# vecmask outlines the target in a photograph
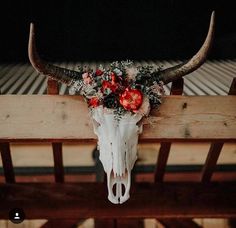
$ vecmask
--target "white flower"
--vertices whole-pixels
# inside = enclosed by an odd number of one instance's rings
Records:
[[[81,90],[83,86],[83,82],[79,80],[77,81],[76,81],[71,85],[69,89],[69,93],[70,95],[74,95]]]
[[[135,81],[136,77],[136,76],[138,73],[139,72],[137,68],[132,66],[129,67],[129,65],[126,69],[127,77],[130,81],[131,80]]]
[[[163,82],[159,82],[159,83],[154,82],[154,86],[153,84],[150,88],[152,91],[153,92],[158,95],[161,96],[163,96],[165,93],[163,86]]]
[[[112,71],[118,76],[122,76],[122,71],[120,69],[116,68]]]

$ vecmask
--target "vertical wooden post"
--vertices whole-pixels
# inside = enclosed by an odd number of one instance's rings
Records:
[[[230,91],[229,89],[228,95],[236,95],[236,77],[234,78],[233,79],[233,80],[231,84]]]
[[[184,80],[185,79],[181,78],[179,79],[178,79],[172,82],[171,90],[170,94],[173,95],[182,95],[183,91],[184,84]]]
[[[64,169],[63,164],[62,147],[62,143],[52,143],[53,154],[54,162],[54,170],[55,182],[63,183],[64,181]],[[54,95],[59,94],[59,87],[58,82],[54,80],[49,78],[47,82],[47,94]]]
[[[159,152],[157,160],[156,169],[155,168],[154,178],[155,182],[162,182],[164,178],[164,175],[166,166],[168,159],[171,146],[171,142],[161,142],[161,146]],[[182,95],[183,91],[184,82],[183,78],[181,78],[177,80],[172,82],[171,93],[171,95]]]
[[[163,182],[166,167],[171,147],[171,142],[162,142],[161,145],[158,156],[154,177],[155,182]],[[163,220],[158,220],[166,227],[195,227],[196,224],[190,219],[185,219],[181,220],[177,219],[161,219]],[[181,78],[177,80],[172,82],[171,90],[170,94],[173,95],[181,95],[183,94],[184,80],[185,79]],[[189,226],[184,226],[185,222]]]
[[[171,146],[171,143],[169,142],[162,142],[161,145],[158,156],[156,167],[154,175],[154,178],[155,182],[162,182],[164,178],[164,175],[167,162]]]
[[[206,161],[202,170],[201,177],[201,181],[204,183],[210,182],[212,176],[215,168],[221,151],[224,143],[223,142],[220,142],[216,143],[212,143],[210,147]],[[231,84],[230,91],[229,89],[228,95],[236,95],[236,78],[234,78]]]
[[[54,164],[54,169],[55,181],[59,183],[63,183],[64,181],[64,168],[63,164],[62,147],[62,143],[52,143],[53,152]]]
[[[47,94],[52,95],[60,94],[59,93],[59,87],[58,82],[54,80],[49,78],[47,82]]]
[[[59,183],[63,183],[64,181],[64,173],[63,158],[62,147],[62,143],[54,142],[56,143],[52,143],[53,154],[54,164],[54,172],[55,182]],[[43,227],[57,227],[61,226],[62,227],[73,227],[77,224],[77,220],[60,220],[62,221],[54,220],[49,220],[48,222],[43,225]],[[54,80],[49,78],[47,82],[47,94],[51,95],[55,95],[59,94],[59,86],[58,82]]]
[[[222,148],[223,147],[223,143],[219,142],[221,143],[212,143],[210,147],[206,161],[202,170],[201,179],[202,182],[205,183],[210,182],[212,176],[217,162],[219,156]]]
[[[15,176],[13,166],[11,155],[10,148],[10,144],[6,142],[7,143],[1,143],[0,145],[0,149],[2,160],[3,167],[5,178],[6,183],[15,183]]]

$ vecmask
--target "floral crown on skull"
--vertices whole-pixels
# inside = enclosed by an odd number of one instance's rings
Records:
[[[109,109],[113,109],[114,114],[119,118],[122,115],[128,112],[132,114],[138,113],[139,114],[144,115],[148,114],[151,108],[158,107],[161,103],[161,98],[164,93],[163,84],[159,77],[160,68],[155,68],[152,66],[135,66],[132,61],[126,60],[128,61],[115,62],[111,63],[109,67],[106,69],[101,65],[95,70],[80,67],[78,71],[79,75],[71,84],[69,94],[75,94],[77,93],[84,96],[88,104],[88,108],[95,108],[99,106]]]

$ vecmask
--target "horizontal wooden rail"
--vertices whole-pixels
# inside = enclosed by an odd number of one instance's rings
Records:
[[[236,182],[213,183],[205,184],[189,183],[147,183],[133,184],[131,191],[131,198],[125,203],[121,205],[114,205],[107,200],[107,189],[105,184],[101,183],[66,183],[62,184],[58,183],[38,183],[16,184],[0,184],[1,193],[0,196],[0,218],[7,219],[9,210],[13,208],[20,208],[24,209],[27,219],[33,219],[41,218],[48,219],[75,219],[92,217],[97,218],[142,218],[146,217],[153,218],[190,218],[211,217],[220,218],[236,217]]]
[[[44,95],[40,96],[30,95],[13,96],[11,95],[0,95],[0,141],[7,142],[20,141],[18,142],[35,141],[60,142],[69,141],[84,141],[82,142],[96,141],[96,137],[94,133],[87,106],[81,97],[76,96]],[[177,96],[164,97],[160,110],[154,110],[148,120],[145,120],[143,133],[139,136],[141,141],[172,141],[220,141],[224,142],[236,140],[236,96],[199,96],[195,97]]]

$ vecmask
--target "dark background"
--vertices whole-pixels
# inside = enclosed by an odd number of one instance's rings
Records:
[[[236,58],[236,9],[230,1],[224,0],[207,1],[167,0],[141,0],[131,1],[125,0],[121,1],[106,0],[88,1],[70,0],[61,2],[57,1],[28,1],[18,1],[8,0],[1,3],[1,18],[0,51],[1,62],[8,61],[28,61],[27,54],[27,48],[29,25],[31,21],[35,23],[37,36],[37,45],[41,56],[45,59],[51,61],[96,61],[128,59],[146,60],[151,59],[182,59],[190,57],[199,49],[205,38],[208,30],[210,17],[212,10],[216,10],[216,30],[214,44],[209,57],[213,59]]]

